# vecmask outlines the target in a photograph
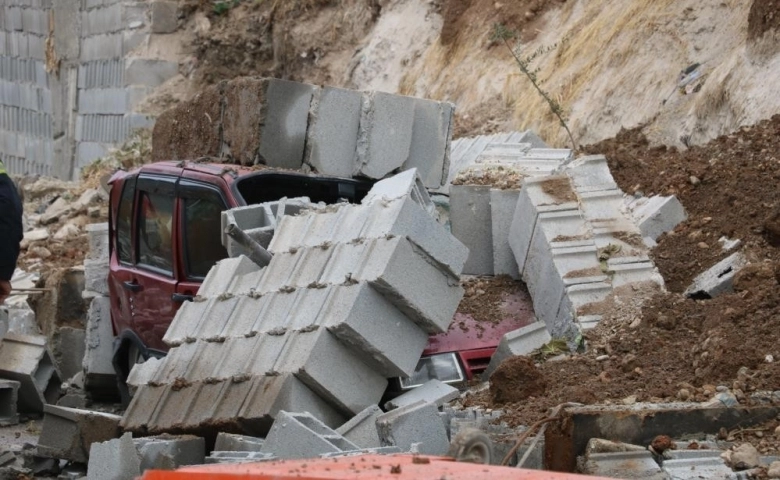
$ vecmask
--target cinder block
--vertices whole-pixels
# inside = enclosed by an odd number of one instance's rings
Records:
[[[430,403],[435,405],[440,406],[459,397],[460,393],[458,389],[444,383],[438,380],[433,379],[420,386],[409,391],[385,403],[385,408],[389,410],[400,408],[420,402]]]
[[[356,91],[331,87],[322,87],[314,92],[309,113],[309,124],[304,161],[308,165],[312,167],[314,171],[324,174],[345,177],[352,176],[356,168],[356,157],[358,133],[360,123],[362,104],[362,94]]]
[[[469,256],[463,268],[463,274],[486,275],[493,275],[493,253],[492,224],[490,204],[490,187],[484,186],[454,185],[450,187],[450,217],[452,234],[469,249]]]
[[[97,442],[91,445],[87,474],[87,480],[96,480],[112,479],[131,480],[141,475],[141,459],[137,451],[130,433],[125,433],[122,437],[104,442]]]
[[[719,262],[709,269],[694,278],[693,283],[685,290],[685,295],[692,298],[703,299],[708,299],[713,298],[723,293],[727,293],[733,291],[733,280],[736,273],[749,263],[741,252],[737,252]]]
[[[546,327],[545,323],[541,322],[536,322],[519,329],[506,333],[502,338],[487,368],[483,374],[483,379],[487,380],[495,369],[505,360],[513,356],[524,355],[528,355],[535,350],[550,342],[552,338]]]
[[[84,263],[85,279],[85,289],[103,295],[109,295],[108,284],[109,263],[107,259],[95,260],[85,259]]]
[[[54,349],[55,359],[59,368],[62,378],[69,379],[78,373],[82,371],[82,365],[85,352],[85,345],[86,333],[84,329],[80,329],[68,327],[60,327],[55,334],[55,345]]]
[[[140,458],[140,472],[151,469],[162,470],[172,470],[182,466],[203,464],[205,460],[205,439],[190,435],[178,436],[167,435],[159,437],[146,437],[132,440]]]
[[[260,452],[265,440],[261,438],[222,432],[217,434],[213,452]]]
[[[162,359],[151,357],[144,362],[133,366],[126,381],[127,384],[137,388],[137,387],[148,384],[157,375],[157,370],[163,362]]]
[[[80,90],[79,94],[79,112],[83,114],[112,114],[121,115],[127,112],[129,108],[128,103],[128,91],[121,88],[107,88],[103,89]]]
[[[509,234],[520,191],[511,189],[506,190],[490,189],[490,196],[491,225],[492,233],[493,271],[494,275],[509,275],[516,279],[520,279],[520,274],[516,260],[509,245]]]
[[[419,174],[427,188],[440,188],[446,180],[449,169],[450,157],[450,148],[453,126],[453,117],[455,106],[450,103],[419,99],[415,99],[413,129],[408,158],[402,168],[417,168]]]
[[[42,412],[46,403],[54,403],[59,396],[61,382],[59,373],[46,346],[46,336],[29,336],[7,333],[0,344],[0,377],[20,382],[18,394],[18,411],[23,412]]]
[[[174,33],[178,27],[178,6],[176,2],[158,1],[154,1],[151,5],[151,19],[152,23],[151,27],[152,33],[159,34]]]
[[[224,259],[220,261],[210,270],[198,291],[199,296],[207,297],[216,296],[229,291],[231,286],[231,282],[244,275],[253,274],[261,269],[246,257]]]
[[[110,316],[110,301],[108,297],[99,296],[92,300],[87,315],[86,346],[83,364],[83,369],[85,373],[85,386],[87,390],[106,388],[115,389],[116,381],[115,372],[112,364],[113,348],[113,331]]]
[[[122,7],[121,3],[90,10],[82,11],[81,34],[82,37],[90,37],[96,35],[118,32],[123,29]]]
[[[100,223],[88,224],[85,228],[88,235],[89,246],[89,250],[86,258],[98,260],[108,258],[109,254],[109,248],[108,223]]]
[[[37,454],[44,457],[70,460],[76,462],[86,463],[90,456],[90,448],[93,443],[107,441],[118,437],[120,433],[119,426],[120,416],[99,412],[89,411],[50,405],[46,405],[42,429],[37,448]]]
[[[383,412],[377,405],[372,405],[357,414],[344,424],[336,429],[337,432],[351,442],[362,448],[376,448],[381,447],[381,443],[377,429],[376,420]]]
[[[275,79],[263,79],[241,78],[227,83],[225,91],[225,109],[223,138],[231,156],[243,165],[262,164],[280,168],[300,169],[303,163],[303,156],[307,130],[309,106],[316,86]]]
[[[687,219],[687,215],[684,208],[675,195],[666,197],[657,196],[641,200],[638,205],[628,205],[633,219],[639,228],[643,237],[648,237],[656,241],[662,234],[672,230],[680,223]]]
[[[178,74],[178,63],[162,60],[157,60],[137,58],[130,58],[126,60],[124,76],[125,85],[142,85],[148,87],[156,87]],[[153,5],[157,5],[164,2],[154,2]]]
[[[292,413],[284,411],[280,411],[270,431],[260,452],[272,454],[282,459],[309,458],[324,454],[358,449],[357,445],[349,441],[308,413]]]
[[[106,88],[119,87],[123,86],[124,62],[119,59],[111,59],[109,60],[102,60],[80,63],[78,73],[78,89]]]
[[[377,426],[382,444],[386,446],[396,446],[405,451],[410,451],[413,443],[421,443],[418,450],[419,454],[438,455],[443,455],[449,450],[449,442],[444,424],[438,414],[438,408],[433,404],[421,402],[393,410],[382,415],[377,418]]]
[[[407,97],[378,92],[364,93],[357,147],[357,170],[354,174],[375,179],[381,179],[395,170],[400,168],[409,157],[413,133],[413,127],[415,112],[415,99]]]
[[[590,156],[584,156],[570,162],[562,169],[572,180],[573,185],[578,192],[605,190],[609,190],[618,188],[612,176],[605,156],[601,155],[592,155]]]
[[[17,424],[19,419],[17,414],[18,392],[20,386],[19,382],[11,380],[4,380],[0,379],[0,428]]]
[[[122,33],[110,33],[91,36],[82,39],[81,44],[81,51],[80,58],[82,62],[87,62],[97,60],[104,60],[120,58],[123,54],[123,37]]]
[[[666,474],[662,470],[655,461],[649,451],[635,451],[631,452],[603,453],[596,453],[586,456],[583,472],[588,475],[617,478],[631,478],[653,480],[662,480],[667,478]]]
[[[408,196],[417,203],[430,215],[435,218],[436,216],[435,212],[436,208],[431,199],[421,178],[419,177],[417,169],[412,168],[391,177],[375,183],[360,203],[364,205],[380,200],[392,200]]]

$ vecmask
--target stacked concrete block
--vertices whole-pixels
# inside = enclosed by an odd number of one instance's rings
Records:
[[[500,341],[495,353],[492,357],[490,362],[482,377],[487,380],[492,373],[505,360],[513,356],[524,355],[529,355],[535,350],[540,348],[552,340],[545,324],[541,322],[536,322],[529,325],[505,334]]]
[[[372,405],[357,414],[347,422],[336,429],[338,433],[348,440],[362,448],[376,448],[381,447],[381,443],[376,424],[376,419],[384,412],[376,405]]]
[[[385,403],[385,408],[389,410],[400,408],[422,401],[433,404],[437,406],[441,406],[450,401],[458,398],[460,394],[459,390],[436,379],[433,379],[416,388],[405,393]]]
[[[61,377],[46,346],[46,336],[27,336],[7,333],[0,344],[0,378],[18,381],[20,384],[18,394],[18,411],[23,412],[42,412],[45,404],[55,403],[59,397],[60,391]]]
[[[410,451],[414,443],[419,443],[418,454],[443,455],[449,450],[449,441],[445,427],[436,405],[422,401],[396,409],[377,417],[377,425],[381,441],[386,446],[396,446],[405,451]]]
[[[62,459],[78,462],[86,463],[90,455],[90,448],[93,443],[107,441],[118,437],[120,433],[119,424],[121,417],[107,413],[90,411],[51,405],[47,405],[44,410],[45,414],[42,429],[37,448],[37,454],[44,457]]]
[[[463,274],[486,275],[492,275],[494,271],[493,255],[492,222],[490,203],[491,197],[490,186],[453,185],[450,189],[450,214],[452,234],[469,249],[469,256],[463,269]]]
[[[353,450],[357,450],[358,446],[348,440],[308,413],[293,413],[281,410],[263,445],[261,452],[272,454],[282,459],[309,458],[328,453],[335,453]]]
[[[3,427],[17,424],[19,419],[17,411],[18,395],[18,391],[20,386],[19,382],[11,380],[0,380],[0,427]]]
[[[415,190],[420,178],[409,174],[379,182],[361,205],[342,204],[282,218],[271,244],[274,254],[269,265],[262,269],[244,257],[222,260],[209,272],[195,301],[182,306],[163,340],[174,347],[140,386],[122,422],[126,429],[161,432],[174,427],[183,432],[223,425],[222,431],[264,435],[280,411],[307,411],[331,428],[343,423],[344,415],[351,416],[378,402],[387,386],[387,377],[412,374],[430,333],[446,331],[462,295],[458,277],[467,253],[426,211],[426,197]],[[360,379],[360,388],[352,388],[356,379]]]
[[[654,241],[664,233],[671,231],[680,223],[687,219],[687,214],[683,206],[675,196],[659,196],[657,195],[649,198],[643,197],[638,199],[631,197],[628,199],[627,204],[632,218],[639,228],[643,238],[648,238]]]
[[[323,87],[314,93],[309,114],[309,121],[304,162],[315,171],[337,176],[348,177],[352,175],[355,169],[354,160],[357,149],[358,132],[360,125],[363,98],[361,92],[331,87]]]

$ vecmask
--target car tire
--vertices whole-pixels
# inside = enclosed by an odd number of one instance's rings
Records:
[[[126,407],[130,402],[135,392],[133,388],[127,384],[127,379],[131,370],[134,365],[144,363],[148,358],[143,348],[134,340],[126,339],[117,351],[115,362],[115,368],[117,371],[117,384],[121,399],[122,405]]]
[[[481,430],[474,428],[465,428],[458,433],[452,441],[447,456],[453,457],[459,462],[464,462],[480,464],[491,464],[493,460],[494,454],[493,446],[489,437]]]

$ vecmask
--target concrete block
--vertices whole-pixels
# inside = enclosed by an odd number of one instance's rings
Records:
[[[396,199],[408,196],[417,203],[430,215],[435,218],[435,207],[416,169],[413,168],[397,174],[391,177],[375,183],[371,189],[361,202],[361,204],[365,205],[382,199],[383,201]]]
[[[381,179],[395,170],[401,168],[404,163],[409,158],[410,148],[412,140],[415,111],[415,99],[381,92],[371,92],[364,94],[358,139],[356,160],[357,168],[355,175],[376,179]]]
[[[358,133],[360,123],[362,104],[362,94],[356,91],[331,87],[322,87],[314,92],[309,113],[309,121],[304,162],[317,172],[324,174],[345,177],[351,176],[356,169],[356,156]]]
[[[101,296],[93,299],[91,303],[87,314],[86,349],[82,366],[85,374],[85,386],[87,390],[99,389],[107,387],[113,389],[116,384],[115,372],[112,364],[113,348],[113,330],[110,317],[110,298]]]
[[[665,460],[662,465],[663,470],[672,480],[680,480],[708,478],[712,479],[717,478],[733,478],[734,473],[732,469],[726,465],[720,457],[721,452],[716,450],[716,454],[708,457],[699,456],[695,458],[689,458]]]
[[[141,475],[141,459],[135,447],[131,433],[126,433],[119,438],[113,440],[93,443],[90,450],[87,480],[102,480],[106,479],[121,480],[132,480]]]
[[[36,453],[43,457],[63,459],[77,462],[86,463],[90,456],[90,448],[93,443],[107,441],[118,437],[120,433],[119,424],[122,417],[106,413],[75,409],[51,405],[46,405],[44,410],[45,414]]]
[[[124,76],[125,85],[140,85],[153,88],[158,86],[178,74],[178,63],[169,61],[137,58],[130,58],[126,60]],[[157,5],[164,2],[156,2],[151,5]]]
[[[85,227],[88,236],[89,246],[89,250],[87,254],[87,258],[97,260],[109,258],[109,249],[108,222],[101,223],[90,224]]]
[[[223,138],[231,156],[243,165],[262,164],[280,168],[300,169],[303,163],[309,109],[315,86],[275,79],[240,78],[227,83],[225,91],[225,113],[223,123]]]
[[[381,443],[376,424],[376,419],[384,412],[376,405],[372,405],[357,414],[347,422],[336,429],[338,433],[351,442],[362,448],[376,448],[381,447]]]
[[[490,202],[493,263],[493,275],[509,275],[516,279],[520,278],[518,266],[509,244],[510,227],[514,218],[514,214],[520,191],[510,189],[506,190],[490,189]]]
[[[0,428],[17,424],[19,419],[17,414],[18,392],[20,385],[18,381],[0,379]]]
[[[292,413],[284,411],[280,411],[271,429],[261,450],[262,453],[270,453],[282,459],[311,458],[322,454],[353,450],[357,450],[358,446],[343,437],[338,433],[327,426],[309,413]]]
[[[80,329],[68,327],[61,327],[54,333],[54,357],[63,379],[67,379],[71,378],[82,370],[83,359],[85,354],[85,347],[86,333],[84,329]]]
[[[686,296],[698,299],[708,299],[713,298],[723,293],[733,292],[733,280],[736,273],[749,263],[741,252],[736,252],[694,278],[693,282],[684,292]]]
[[[151,27],[152,33],[159,34],[173,33],[178,29],[178,6],[176,2],[158,1],[154,1],[151,5]]]
[[[107,259],[97,260],[85,259],[84,263],[85,279],[85,289],[103,295],[109,295],[108,284],[109,263]]]
[[[83,114],[112,114],[123,115],[128,109],[128,95],[126,90],[121,88],[108,88],[102,89],[81,90],[79,93],[79,112]]]
[[[528,355],[535,350],[543,346],[552,340],[551,336],[543,322],[536,322],[508,333],[503,336],[487,368],[483,374],[483,379],[487,380],[495,369],[506,359],[518,355]]]
[[[90,10],[82,11],[81,32],[81,37],[90,37],[95,35],[106,34],[120,31],[124,28],[122,14],[122,4],[115,4],[110,6]]]
[[[463,268],[463,274],[493,275],[493,255],[492,222],[490,206],[490,187],[480,186],[453,185],[450,189],[450,215],[452,234],[469,249],[469,256]]]
[[[211,455],[205,458],[205,464],[229,464],[270,461],[279,459],[276,455],[269,453],[246,451],[211,451]]]
[[[438,408],[433,404],[421,402],[393,410],[382,415],[377,418],[377,426],[382,444],[386,446],[396,446],[405,451],[410,451],[413,443],[422,443],[417,453],[432,455],[443,455],[449,450],[449,442],[444,424],[438,414]]]
[[[583,473],[590,475],[617,478],[625,478],[655,480],[663,480],[667,479],[665,474],[655,461],[649,451],[632,451],[628,452],[604,453],[596,453],[586,456]]]
[[[164,360],[151,357],[142,363],[134,365],[131,370],[126,381],[127,384],[137,388],[137,387],[148,384],[157,374],[157,372]]]
[[[661,197],[657,195],[646,199],[633,205],[629,204],[631,216],[639,228],[643,237],[648,237],[656,241],[662,234],[673,230],[677,225],[687,219],[687,214],[684,208],[676,196]]]
[[[450,157],[450,148],[453,126],[453,117],[455,106],[450,103],[419,99],[415,99],[412,137],[410,145],[409,155],[402,169],[417,168],[419,174],[427,188],[440,188],[446,180],[449,169]]]
[[[214,452],[260,452],[265,440],[262,438],[223,432],[217,433],[217,435],[214,447]]]
[[[453,387],[438,380],[433,379],[420,386],[413,389],[385,403],[385,408],[389,410],[400,408],[420,402],[420,401],[440,406],[459,397],[460,393],[458,389]]]
[[[140,472],[151,469],[160,470],[172,470],[182,466],[203,464],[205,460],[205,439],[191,435],[175,436],[166,435],[159,437],[147,437],[134,439],[133,442],[140,458]]]
[[[240,257],[221,260],[210,270],[198,291],[199,296],[208,297],[219,295],[230,290],[231,282],[244,275],[251,274],[260,270],[259,267],[246,257]]]
[[[105,60],[119,58],[123,56],[123,37],[122,33],[110,33],[91,36],[82,39],[80,58],[82,62],[86,62],[98,60]]]
[[[609,190],[618,188],[612,176],[605,156],[601,155],[593,155],[589,156],[584,156],[570,162],[562,169],[572,180],[574,187],[579,191]]]
[[[61,382],[59,373],[46,346],[46,336],[27,336],[7,333],[0,344],[0,377],[20,382],[18,394],[18,411],[23,412],[42,412],[46,403],[54,403],[59,396]]]

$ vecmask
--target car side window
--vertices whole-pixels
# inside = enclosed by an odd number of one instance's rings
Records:
[[[135,193],[136,177],[131,177],[124,182],[124,184],[117,212],[116,231],[118,260],[123,263],[132,263],[132,255],[131,248],[132,242],[131,238],[133,202]]]
[[[137,234],[138,242],[138,264],[162,271],[170,275],[173,273],[172,236],[174,197],[150,192],[141,191],[139,195],[138,230]]]
[[[226,207],[219,193],[213,190],[202,188],[195,194],[184,194],[184,238],[187,278],[204,278],[213,265],[218,261],[228,256],[226,251],[221,242],[221,213]]]

